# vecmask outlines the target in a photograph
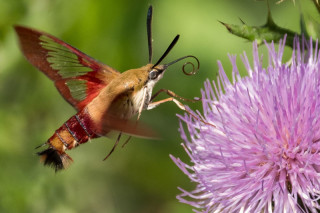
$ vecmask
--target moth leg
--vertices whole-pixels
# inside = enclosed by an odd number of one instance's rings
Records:
[[[139,120],[144,106],[146,98],[147,87],[144,87],[143,92],[143,98],[141,102],[141,104],[139,108],[138,114],[137,121]]]
[[[113,153],[119,142],[122,134],[122,132],[120,132],[116,141],[114,145],[108,154],[103,160],[104,161],[105,160]]]
[[[168,98],[154,102],[149,103],[148,108],[147,106],[147,110],[153,109],[154,108],[158,106],[163,103],[173,101],[178,107],[184,111],[187,111],[184,105],[176,99],[172,97]]]
[[[212,124],[205,121],[200,117],[195,116],[192,112],[187,109],[181,102],[176,99],[177,98],[182,99],[180,100],[195,102],[200,100],[202,99],[197,99],[193,100],[184,98],[180,96],[169,90],[165,89],[160,89],[159,91],[152,96],[151,100],[155,98],[157,96],[162,92],[166,92],[165,93],[172,97],[168,98],[154,102],[149,103],[147,110],[153,109],[163,103],[172,101],[173,102],[182,110],[186,112],[194,118],[194,119],[199,120],[203,123],[211,126],[216,127],[216,126]]]
[[[125,142],[123,143],[122,147],[123,149],[125,145],[129,142],[132,137],[133,136],[129,136]]]
[[[34,148],[36,149],[40,148],[49,144],[46,142]]]
[[[184,111],[189,112],[187,113],[192,114],[187,110],[186,110],[185,106],[180,102],[176,99],[179,99],[183,101],[195,102],[200,100],[202,100],[198,98],[196,99],[189,99],[182,97],[178,95],[172,91],[167,89],[161,89],[158,91],[151,97],[150,102],[147,108],[147,110],[153,109],[154,108],[161,104],[166,102],[173,101],[178,107]],[[151,101],[154,99],[160,94],[164,92],[171,98],[167,98],[159,101],[153,102]]]
[[[177,98],[183,101],[195,102],[201,100],[200,98],[194,99],[189,99],[182,97],[178,95],[172,91],[167,89],[161,89],[155,93],[151,98],[150,101],[151,101],[155,98],[161,93],[163,92],[170,96],[171,97]]]

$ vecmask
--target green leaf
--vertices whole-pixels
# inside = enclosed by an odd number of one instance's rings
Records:
[[[265,25],[261,26],[250,26],[242,22],[242,25],[240,25],[228,24],[220,21],[220,23],[224,25],[230,33],[234,34],[235,35],[246,39],[250,41],[252,41],[256,40],[257,44],[259,45],[263,44],[264,40],[267,42],[271,42],[272,41],[277,42],[281,39],[283,39],[284,35],[287,34],[287,41],[286,43],[292,47],[294,37],[296,33],[287,29],[283,28],[280,27],[275,24],[270,14],[269,12],[267,22]]]
[[[228,24],[220,21],[220,23],[224,25],[230,33],[235,35],[246,39],[250,41],[256,41],[258,45],[262,45],[264,41],[269,42],[274,42],[278,43],[280,39],[283,39],[285,35],[287,35],[286,40],[286,45],[292,47],[293,47],[293,40],[296,35],[300,37],[303,35],[308,38],[309,37],[308,30],[309,30],[308,26],[310,26],[310,22],[306,22],[302,15],[301,16],[300,27],[301,25],[301,33],[299,34],[288,29],[283,28],[278,26],[273,20],[269,9],[268,14],[267,23],[262,26],[250,26],[245,24],[241,19],[242,25]]]
[[[307,15],[308,16],[304,17],[304,26],[306,30],[311,37],[315,39],[320,37],[320,26],[319,22],[312,17]]]

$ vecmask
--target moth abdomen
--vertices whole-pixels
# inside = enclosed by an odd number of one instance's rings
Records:
[[[43,151],[36,153],[40,156],[40,160],[46,165],[54,168],[56,172],[63,169],[67,168],[73,161],[71,157],[67,154],[65,152],[61,153],[53,147],[49,147],[49,148]]]
[[[72,149],[83,143],[86,143],[89,139],[99,137],[99,136],[95,134],[92,130],[94,126],[88,114],[83,111],[73,116],[69,119],[59,128],[55,132],[48,140],[46,144],[49,145],[49,148],[37,153],[41,157],[41,161],[46,165],[53,167],[57,171],[67,168],[73,160],[65,151]]]

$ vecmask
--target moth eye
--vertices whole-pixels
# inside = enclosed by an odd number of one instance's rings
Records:
[[[149,74],[149,79],[153,80],[156,79],[158,75],[158,71],[156,70],[151,70]]]

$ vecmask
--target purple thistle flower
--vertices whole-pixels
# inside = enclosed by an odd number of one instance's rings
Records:
[[[211,126],[188,115],[178,117],[187,125],[188,134],[180,121],[180,130],[185,149],[191,159],[192,166],[182,162],[179,158],[171,157],[178,166],[197,186],[195,190],[188,192],[180,188],[182,194],[177,196],[180,202],[189,204],[202,212],[316,212],[320,210],[320,113],[320,55],[318,51],[317,42],[313,54],[312,39],[308,43],[304,38],[300,48],[299,38],[295,38],[291,63],[282,63],[282,58],[285,42],[280,42],[277,52],[273,43],[266,44],[269,52],[269,63],[266,69],[262,67],[262,60],[259,56],[256,43],[253,44],[253,64],[252,68],[245,53],[241,58],[248,72],[248,77],[240,77],[236,64],[236,56],[229,56],[233,66],[231,83],[227,77],[220,62],[218,62],[219,70],[218,83],[205,81],[205,90],[202,90],[203,102],[204,120],[217,126]]]

